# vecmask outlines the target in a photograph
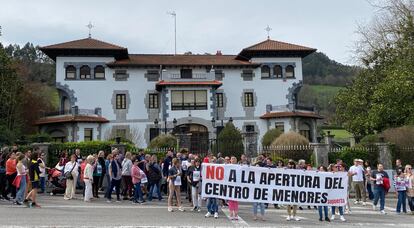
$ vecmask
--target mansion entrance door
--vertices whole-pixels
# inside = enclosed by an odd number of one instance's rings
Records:
[[[178,139],[180,149],[187,149],[191,153],[203,155],[207,154],[209,147],[208,138],[209,140],[209,135],[207,127],[197,124],[184,124],[174,127],[173,133]]]

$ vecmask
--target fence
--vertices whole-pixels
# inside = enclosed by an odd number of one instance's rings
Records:
[[[269,156],[274,160],[278,160],[280,159],[284,160],[288,159],[292,159],[296,161],[303,159],[307,162],[311,162],[311,158],[314,149],[312,145],[290,145],[286,146],[271,146],[263,147],[259,148],[259,154],[263,154]]]

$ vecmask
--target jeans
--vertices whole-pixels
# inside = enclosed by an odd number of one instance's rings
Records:
[[[384,210],[385,204],[385,189],[381,186],[377,186],[375,187],[374,188],[374,200],[373,204],[376,206],[378,202],[379,199],[380,201],[380,210]]]
[[[411,212],[414,212],[414,197],[407,196],[408,204]]]
[[[338,207],[339,213],[342,217],[344,214],[344,209],[343,211],[344,207],[340,206]],[[332,215],[335,215],[335,211],[336,207],[334,206],[332,206]]]
[[[323,219],[323,215],[322,210],[322,208],[325,216],[324,217],[325,219],[328,218],[328,207],[326,206],[318,206],[319,215],[319,219],[321,220]]]
[[[402,206],[404,214],[405,213],[407,213],[406,202],[406,191],[398,191],[398,198],[396,212],[399,213],[401,212],[401,206]]]
[[[265,208],[264,203],[260,203],[254,202],[253,205],[253,213],[255,217],[257,215],[258,209],[260,210],[260,214],[263,216],[264,216],[265,210]]]
[[[108,189],[106,198],[109,200],[113,199],[112,198],[112,191],[114,187],[115,187],[117,198],[117,200],[120,200],[120,189],[121,179],[119,180],[112,179],[111,182],[109,189]]]
[[[19,188],[16,194],[16,201],[19,202],[23,202],[26,189],[26,177],[24,174],[21,179]]]
[[[152,199],[154,190],[158,191],[157,192],[158,198],[160,200],[162,199],[160,187],[160,183],[159,181],[157,182],[149,182],[149,187],[148,200],[151,201]]]
[[[215,198],[208,198],[207,201],[207,208],[208,212],[210,212],[212,214],[216,213],[217,211],[218,213],[218,206],[217,199]]]
[[[139,183],[134,184],[134,189],[135,187],[134,194],[134,200],[135,202],[142,201],[140,202],[144,201],[143,198],[143,196],[141,188],[141,182],[137,182]]]
[[[40,189],[41,191],[39,192],[44,193],[45,192],[46,178],[47,177],[40,177]]]
[[[367,187],[368,197],[371,201],[372,200],[374,199],[374,194],[372,190],[372,185],[369,183],[367,183]]]

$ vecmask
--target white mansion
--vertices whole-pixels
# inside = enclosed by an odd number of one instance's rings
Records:
[[[279,128],[286,132],[292,130],[300,133],[312,141],[316,142],[316,120],[322,118],[311,108],[297,106],[297,95],[302,84],[302,58],[314,52],[312,48],[276,41],[269,39],[244,49],[238,55],[224,55],[219,51],[213,55],[183,54],[177,55],[155,54],[129,54],[128,49],[91,38],[78,40],[42,47],[42,51],[56,62],[56,87],[59,91],[60,109],[57,113],[50,113],[36,122],[41,132],[49,133],[55,140],[76,142],[88,140],[102,140],[120,136],[130,138],[144,148],[158,134],[170,133],[189,138],[186,146],[193,150],[198,150],[201,144],[216,137],[217,132],[229,121],[241,130],[249,147],[255,150],[266,131],[272,128]]]

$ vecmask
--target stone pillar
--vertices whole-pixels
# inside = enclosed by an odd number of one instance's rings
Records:
[[[378,162],[383,164],[385,170],[386,169],[392,169],[392,159],[391,150],[389,144],[384,142],[379,142],[381,143],[375,143],[375,146],[377,146],[379,154],[379,157]]]
[[[348,139],[350,139],[350,147],[354,147],[356,144],[356,140],[354,136],[352,136]]]
[[[329,145],[330,147],[333,143],[333,140],[335,135],[331,135],[330,132],[331,131],[328,131],[326,136],[325,137],[325,143]]]
[[[38,149],[38,150],[40,153],[43,152],[45,153],[45,155],[44,161],[47,165],[49,161],[48,162],[48,157],[49,153],[48,149],[50,145],[50,143],[32,143],[31,145],[33,149],[39,148]]]
[[[312,145],[314,149],[313,154],[315,158],[315,165],[318,166],[322,165],[327,166],[329,165],[328,152],[329,154],[329,144],[321,143],[310,143],[311,147]]]

